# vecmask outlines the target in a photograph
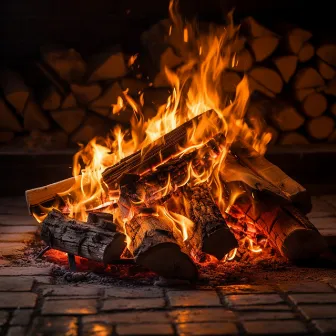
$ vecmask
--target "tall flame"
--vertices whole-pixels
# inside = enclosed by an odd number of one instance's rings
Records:
[[[162,69],[172,87],[172,92],[165,104],[159,107],[155,116],[147,120],[142,112],[143,93],[138,101],[129,96],[127,90],[123,93],[125,98],[119,97],[116,104],[112,106],[114,113],[121,113],[127,103],[134,111],[130,130],[124,130],[117,125],[106,139],[95,138],[87,146],[83,146],[74,157],[73,174],[76,178],[76,183],[71,189],[59,196],[66,200],[70,216],[84,220],[87,216],[87,210],[104,204],[109,206],[118,200],[118,191],[109,190],[102,180],[102,173],[106,168],[115,164],[125,157],[144,148],[155,140],[189,120],[209,110],[216,112],[211,117],[188,129],[188,141],[179,154],[183,155],[193,149],[201,147],[208,139],[221,131],[226,137],[225,148],[211,157],[211,165],[202,171],[196,171],[189,165],[187,180],[183,184],[192,180],[195,184],[206,182],[211,186],[216,201],[224,214],[229,205],[223,196],[222,184],[220,180],[220,172],[225,169],[225,159],[231,145],[237,136],[241,136],[258,151],[263,153],[270,138],[270,134],[261,134],[254,129],[252,130],[244,120],[245,113],[250,95],[248,80],[245,76],[237,86],[235,98],[222,91],[224,72],[233,71],[237,63],[233,46],[238,36],[238,27],[233,24],[231,14],[229,18],[229,23],[226,27],[210,26],[207,33],[200,33],[195,23],[185,23],[178,14],[176,1],[172,0],[169,6],[171,24],[166,39],[180,47],[180,52],[185,62],[174,71],[166,67]],[[180,231],[185,241],[193,224],[188,218],[170,211],[164,207],[161,211]],[[249,247],[257,253],[260,249],[253,244]],[[226,259],[232,259],[237,251],[233,251]],[[171,187],[168,183],[164,191],[166,194]],[[130,65],[135,61],[136,55],[130,59]]]

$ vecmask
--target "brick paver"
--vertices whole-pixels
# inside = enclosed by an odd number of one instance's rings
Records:
[[[278,321],[275,320],[271,321],[243,321],[243,325],[248,334],[253,335],[295,335],[297,334],[302,335],[306,335],[308,332],[307,327],[300,321],[294,321],[290,320],[286,321]]]
[[[280,284],[278,286],[282,291],[290,293],[319,293],[334,292],[334,291],[329,285],[325,283],[317,282],[309,281],[311,282],[290,283],[286,283]]]
[[[81,335],[86,336],[107,336],[112,334],[113,330],[113,326],[103,322],[97,322],[93,323],[83,324],[82,331]]]
[[[36,305],[37,296],[35,293],[25,292],[3,292],[1,293],[0,294],[0,308],[18,308],[16,307],[25,308],[32,308]]]
[[[197,291],[193,290],[188,291],[169,291],[168,296],[171,306],[176,307],[209,306],[219,306],[221,305],[219,297],[215,291],[207,290],[199,290]]]
[[[284,302],[284,300],[277,294],[242,294],[240,295],[229,295],[225,297],[225,298],[229,305],[233,306],[260,305],[272,305]]]
[[[232,285],[228,286],[221,286],[220,288],[222,293],[225,294],[242,294],[247,293],[245,294],[258,293],[272,293],[276,292],[276,290],[273,286],[265,285]]]
[[[55,316],[51,317],[35,317],[32,328],[28,336],[58,336],[62,335],[71,336],[78,336],[78,320],[74,317]]]
[[[172,325],[168,324],[154,324],[154,320],[152,323],[148,324],[142,324],[122,325],[118,325],[116,330],[118,335],[145,335],[143,336],[150,335],[174,335],[174,331]]]
[[[4,325],[4,323],[5,325],[9,317],[9,313],[6,311],[1,311],[0,309],[0,327]]]
[[[170,312],[170,316],[175,323],[188,323],[201,322],[224,321],[233,321],[237,319],[235,313],[229,310],[221,308],[203,308],[199,309],[195,308],[189,309],[180,309],[174,310]]]
[[[13,325],[18,325],[25,326],[29,324],[33,313],[33,309],[21,309],[19,308],[14,311],[12,319],[10,320],[10,324]]]
[[[21,326],[10,326],[7,332],[7,336],[26,336],[26,329],[28,328]]]
[[[49,275],[51,272],[51,267],[4,267],[0,268],[0,276],[19,276],[24,275],[22,276],[41,275]]]
[[[234,323],[228,322],[210,322],[208,323],[182,323],[177,325],[177,329],[180,336],[205,335],[235,335],[239,333],[237,327]]]
[[[42,307],[42,315],[78,315],[95,314],[97,311],[97,299],[76,299],[74,300],[51,300],[45,301]]]
[[[105,296],[107,297],[126,298],[154,298],[163,297],[163,291],[161,288],[149,287],[130,288],[126,287],[113,287],[111,288],[106,288],[105,292]]]
[[[336,303],[336,293],[318,293],[314,294],[292,294],[288,297],[296,304],[307,303],[313,303],[317,304],[324,303]]]
[[[336,318],[336,304],[326,305],[321,305],[323,304],[318,305],[314,304],[306,305],[307,304],[303,305],[299,305],[298,308],[302,315],[308,320],[313,319]]]
[[[166,306],[165,302],[163,298],[149,298],[147,299],[110,299],[104,300],[102,308],[102,311],[120,310],[141,309],[162,308]]]
[[[70,296],[68,295],[75,296],[98,296],[98,295],[100,288],[96,286],[84,286],[86,285],[79,286],[75,286],[67,285],[69,286],[59,285],[52,285],[48,286],[39,286],[42,290],[42,294],[44,297],[55,296]]]
[[[239,318],[246,321],[268,320],[280,320],[295,319],[296,317],[294,313],[290,311],[261,311],[263,312],[257,311],[249,311],[245,312],[240,312],[239,314]]]
[[[33,286],[34,280],[33,278],[26,278],[7,276],[9,277],[0,277],[0,292],[13,291],[29,291],[31,290]]]

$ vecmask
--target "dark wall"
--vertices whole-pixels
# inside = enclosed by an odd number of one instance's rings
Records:
[[[74,47],[84,54],[111,44],[122,43],[130,52],[138,50],[138,39],[142,31],[160,19],[167,16],[169,0],[43,0],[1,0],[0,11],[1,36],[0,40],[1,56],[10,60],[37,55],[40,46],[47,43],[59,43]],[[224,17],[223,13],[236,6],[236,18],[252,15],[270,25],[277,21],[288,20],[312,29],[318,29],[334,33],[334,11],[329,9],[333,1],[324,0],[317,2],[286,0],[254,0],[180,0],[182,12],[187,17],[196,16],[200,19],[205,20],[220,21]]]

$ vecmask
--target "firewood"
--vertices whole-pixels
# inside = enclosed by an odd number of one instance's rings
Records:
[[[306,62],[311,59],[314,55],[315,54],[315,50],[313,45],[307,42],[305,42],[301,48],[298,54],[298,60],[301,62]]]
[[[127,70],[123,53],[122,53],[118,47],[111,49],[93,56],[88,66],[89,70],[87,75],[89,83],[92,82],[115,79],[126,75]]]
[[[264,67],[256,67],[249,71],[249,76],[260,85],[262,86],[273,93],[273,94],[277,94],[281,92],[283,87],[283,82],[279,74],[275,71],[271,69]]]
[[[280,138],[278,143],[281,145],[305,145],[309,144],[309,143],[308,139],[303,136],[302,134],[295,132],[290,132],[286,133],[283,133]]]
[[[86,72],[87,66],[81,56],[76,50],[72,49],[67,49],[63,47],[59,46],[45,46],[41,48],[41,56],[44,62],[48,64],[61,78],[70,83],[81,82]]]
[[[113,109],[112,105],[117,105],[118,101],[118,97],[122,98],[122,104],[124,104],[123,101],[124,98],[121,86],[118,82],[114,82],[114,83],[108,86],[104,91],[101,96],[91,102],[89,106],[89,109],[95,112],[104,116],[107,116],[111,114]],[[130,120],[125,120],[128,121]]]
[[[252,65],[253,65],[254,61],[253,57],[250,51],[246,49],[244,49],[236,53],[232,62],[231,69],[240,72],[245,72],[251,69]]]
[[[27,102],[23,112],[24,118],[24,128],[27,130],[33,130],[37,129],[42,130],[47,130],[50,128],[50,124],[49,120],[42,111],[38,104],[34,101],[32,97],[30,95]]]
[[[274,63],[279,71],[283,79],[287,84],[294,74],[296,70],[297,65],[298,57],[294,55],[289,55],[287,56],[281,56],[274,59]]]
[[[232,154],[238,157],[240,161],[259,177],[260,177],[284,192],[288,197],[299,209],[305,213],[308,213],[311,209],[311,201],[306,189],[287,175],[278,167],[269,162],[264,156],[258,153],[251,147],[242,141],[237,141],[232,144],[231,149]]]
[[[161,70],[156,74],[154,78],[152,83],[154,88],[169,88],[172,86],[170,82],[164,69]]]
[[[60,130],[55,130],[43,131],[35,129],[31,131],[29,135],[24,137],[25,144],[28,149],[33,150],[40,150],[44,149],[44,150],[48,149],[57,150],[65,149],[68,145],[68,136],[64,131]]]
[[[101,94],[102,93],[102,89],[100,85],[95,83],[91,84],[87,84],[85,85],[73,84],[71,85],[71,89],[77,100],[83,104],[87,104],[98,98]]]
[[[297,112],[295,108],[287,103],[277,102],[272,109],[270,117],[275,125],[282,131],[292,131],[297,129],[302,126],[305,120],[303,116]]]
[[[306,125],[306,128],[309,135],[315,139],[320,140],[321,140],[325,139],[329,137],[333,131],[335,127],[335,123],[333,119],[331,117],[325,116],[319,116],[321,117],[314,118],[308,121]]]
[[[176,67],[182,63],[183,61],[184,60],[180,57],[179,57],[176,55],[171,47],[169,47],[161,54],[160,59],[160,68],[163,69],[166,67],[170,69],[172,69]]]
[[[87,143],[95,137],[98,136],[105,136],[109,130],[111,125],[107,122],[106,121],[106,120],[94,115],[93,115],[88,114],[82,123],[80,127],[72,134],[70,140],[75,143]]]
[[[76,130],[81,124],[85,117],[86,113],[84,109],[80,108],[75,108],[73,109],[69,108],[71,109],[61,110],[51,111],[50,113],[52,117],[55,121],[65,132],[69,134]]]
[[[297,55],[300,51],[305,43],[312,37],[312,33],[308,31],[304,30],[300,28],[294,28],[288,32],[287,38],[288,48],[290,52]]]
[[[130,240],[129,249],[134,256],[136,263],[145,267],[167,278],[175,278],[191,280],[197,278],[197,269],[191,259],[179,245],[173,234],[170,226],[165,219],[146,214],[134,216],[131,221],[127,222],[125,226],[127,234]]]
[[[336,143],[336,130],[334,130],[330,136],[328,138],[328,142],[331,143]]]
[[[241,51],[245,48],[246,42],[247,41],[246,37],[242,36],[238,36],[232,43],[230,46],[231,52],[235,53],[239,53]]]
[[[329,80],[333,79],[336,75],[336,71],[333,67],[329,65],[325,62],[321,60],[317,60],[318,70],[321,75],[324,79]]]
[[[294,90],[308,89],[321,87],[324,86],[324,81],[320,74],[313,68],[309,67],[307,68],[301,69],[296,75],[294,79]]]
[[[61,109],[66,109],[73,108],[77,107],[77,102],[75,97],[73,93],[71,92],[66,96],[61,105]]]
[[[276,96],[274,93],[262,85],[251,77],[248,77],[249,87],[251,93],[255,92],[256,91],[261,93],[266,96],[271,98],[275,98]]]
[[[10,131],[19,132],[23,130],[21,125],[14,113],[11,110],[6,104],[4,100],[0,97],[0,129],[8,130]]]
[[[14,139],[15,134],[13,133],[15,132],[7,131],[0,131],[0,143],[7,143]]]
[[[188,201],[188,205],[185,211],[185,216],[195,224],[190,237],[188,237],[187,241],[196,253],[201,252],[215,256],[219,260],[220,260],[233,249],[238,246],[237,242],[234,236],[231,232],[219,209],[213,199],[209,188],[205,183],[194,186],[189,186],[188,184],[182,188],[182,194]]]
[[[327,100],[326,98],[323,94],[316,92],[313,93],[307,96],[303,102],[302,108],[304,113],[309,117],[317,117],[321,115],[326,111],[327,107]]]
[[[49,86],[45,91],[42,96],[39,103],[43,110],[56,110],[60,108],[62,97],[59,91],[53,86]]]
[[[275,206],[269,202],[257,201],[252,202],[249,200],[239,200],[236,204],[241,211],[244,212],[247,217],[254,222],[259,229],[268,239],[272,246],[278,250],[282,255],[292,261],[298,261],[316,258],[327,249],[327,245],[324,239],[313,225],[303,213],[292,205],[279,207]]]
[[[325,88],[322,90],[328,95],[336,96],[336,78],[335,78],[331,80],[327,83],[327,84]]]
[[[302,89],[294,91],[294,96],[299,102],[303,102],[305,98],[312,94],[316,92],[316,89],[312,88],[308,88],[306,89]]]
[[[94,226],[84,222],[67,217],[60,212],[54,209],[47,216],[42,223],[41,234],[41,238],[52,248],[75,255],[106,264],[112,263],[114,260],[118,260],[126,246],[125,242],[126,238],[125,235],[119,232],[113,232],[109,230]]]
[[[5,98],[15,109],[18,114],[22,115],[24,109],[30,94],[30,91],[24,82],[20,75],[8,69],[3,69],[0,73],[0,87],[2,88]]]
[[[255,38],[267,36],[274,36],[275,34],[271,31],[257,22],[252,16],[245,18],[242,23],[243,27],[246,27],[250,35]]]
[[[334,116],[336,116],[336,103],[333,103],[330,107],[329,109]]]
[[[275,36],[269,35],[271,36],[264,36],[253,39],[249,42],[250,45],[255,57],[256,62],[260,62],[264,60],[270,56],[276,49],[279,43],[279,39]]]
[[[221,84],[221,89],[225,92],[235,93],[236,91],[237,85],[240,83],[241,79],[240,75],[238,73],[230,71],[231,72],[227,71],[222,74],[221,80],[222,86]]]
[[[336,67],[336,45],[334,44],[324,44],[317,49],[316,53],[318,57],[326,63],[331,66]]]
[[[117,226],[113,221],[113,215],[109,213],[93,212],[92,212],[88,214],[87,223],[90,224],[94,224],[96,227],[104,229],[112,232],[116,232],[117,230]]]

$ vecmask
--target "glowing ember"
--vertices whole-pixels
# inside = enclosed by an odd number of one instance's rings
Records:
[[[133,110],[130,130],[123,130],[119,125],[113,129],[107,139],[95,138],[87,145],[82,147],[74,157],[73,171],[76,181],[70,190],[59,194],[65,205],[55,204],[49,208],[42,209],[45,214],[53,208],[60,208],[71,217],[86,221],[89,210],[101,210],[112,213],[123,232],[124,230],[124,221],[121,217],[118,208],[114,206],[119,200],[119,185],[113,190],[102,181],[102,174],[106,168],[114,165],[124,158],[149,145],[154,141],[191,119],[209,110],[214,111],[211,115],[202,118],[200,123],[192,125],[187,131],[187,142],[174,157],[181,157],[201,148],[218,133],[225,134],[225,144],[217,151],[210,151],[205,165],[199,170],[189,163],[186,178],[178,185],[173,184],[169,176],[165,186],[157,192],[163,197],[188,183],[195,185],[206,182],[210,187],[216,202],[223,214],[231,214],[227,218],[229,224],[240,244],[254,253],[260,253],[267,242],[258,233],[253,223],[247,222],[244,216],[240,217],[231,206],[245,192],[240,188],[230,188],[228,196],[224,189],[221,176],[226,167],[226,159],[231,145],[238,136],[243,139],[262,155],[265,151],[267,143],[271,140],[271,134],[262,134],[258,128],[251,129],[244,120],[244,116],[250,93],[247,78],[243,78],[236,89],[236,95],[233,101],[222,90],[223,73],[232,70],[237,64],[236,57],[232,47],[237,37],[238,29],[232,22],[225,28],[209,27],[207,34],[200,33],[194,25],[184,23],[177,13],[177,3],[172,0],[169,7],[172,24],[169,29],[168,37],[180,41],[185,63],[174,72],[167,68],[163,69],[172,87],[172,93],[165,104],[158,109],[155,117],[146,120],[141,110],[144,103],[143,93],[138,101],[129,96],[126,89],[123,97],[118,97],[117,104],[112,105],[112,113],[120,113],[128,104]],[[195,224],[189,219],[168,209],[167,205],[163,204],[157,207],[157,216],[166,217],[174,232],[179,232],[185,243]],[[238,252],[236,247],[222,261],[233,260]],[[130,57],[129,67],[135,62],[137,55]],[[215,258],[208,256],[207,262],[219,262]],[[34,215],[40,222],[44,217]],[[183,199],[184,205],[187,206],[187,200]]]

